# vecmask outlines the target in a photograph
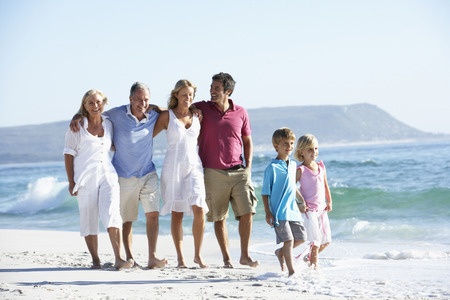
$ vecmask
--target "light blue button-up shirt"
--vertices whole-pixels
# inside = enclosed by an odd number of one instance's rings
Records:
[[[112,121],[114,130],[113,141],[116,151],[112,162],[119,176],[127,178],[134,177],[139,178],[157,170],[152,160],[153,156],[153,130],[159,114],[153,110],[147,114],[145,119],[139,121],[131,112],[129,104],[110,109],[104,113]]]
[[[298,209],[296,201],[296,162],[290,159],[288,165],[285,160],[272,159],[271,163],[266,168],[264,174],[263,183],[261,191],[261,195],[267,195],[269,199],[269,207],[274,219],[275,225],[279,225],[279,221],[302,221],[301,213]]]

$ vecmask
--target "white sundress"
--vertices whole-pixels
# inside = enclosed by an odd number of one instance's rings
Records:
[[[205,213],[209,211],[205,199],[205,189],[202,163],[198,154],[197,140],[200,130],[200,122],[196,116],[193,117],[193,121],[190,127],[186,129],[184,124],[178,120],[173,111],[169,109],[169,118],[168,127],[166,133],[168,144],[161,175],[161,192],[163,201],[163,205],[160,211],[161,216],[174,212],[182,212],[189,216],[193,216],[192,204],[203,208]]]

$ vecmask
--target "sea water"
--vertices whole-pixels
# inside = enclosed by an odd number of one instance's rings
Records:
[[[450,141],[407,143],[348,146],[328,146],[320,148],[319,159],[325,163],[333,200],[333,211],[329,214],[331,225],[333,242],[337,247],[341,243],[350,243],[357,246],[352,248],[351,253],[375,259],[403,259],[412,257],[446,259],[450,250]],[[55,162],[0,165],[0,229],[13,229],[79,231],[79,216],[76,198],[68,195],[68,184],[63,161]],[[265,241],[274,245],[274,233],[266,223],[260,194],[264,170],[276,152],[268,150],[254,153],[252,178],[259,201],[253,227],[252,240]],[[160,216],[160,235],[170,235],[170,216]],[[386,244],[404,245],[399,250],[379,252],[367,250],[367,245],[372,245],[374,250]],[[228,225],[231,238],[237,238],[237,224],[230,209]],[[144,213],[140,211],[139,220],[134,223],[134,233],[145,233]],[[159,175],[164,155],[155,155],[154,160]],[[186,217],[184,221],[184,233],[190,234],[192,218]],[[408,250],[415,245],[426,245],[431,250],[415,252]],[[206,226],[206,234],[213,234],[213,227],[209,222]],[[262,247],[255,246],[254,251],[264,251]]]

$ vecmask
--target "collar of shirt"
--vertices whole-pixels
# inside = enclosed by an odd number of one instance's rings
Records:
[[[228,99],[230,107],[229,107],[227,111],[232,111],[236,110],[235,107],[234,103],[232,99]],[[221,112],[222,113],[216,104],[216,103],[210,100],[206,102],[215,109]]]
[[[291,164],[291,160],[289,157],[287,161],[285,160],[274,158],[272,160],[272,163],[277,164],[287,169]]]
[[[130,104],[128,104],[126,105],[127,115],[128,115],[136,120],[137,123],[144,123],[148,121],[149,114],[146,112],[145,114],[144,112],[145,118],[140,121],[133,115],[131,111],[131,107]]]
[[[88,118],[84,116],[83,117],[83,128],[87,130],[88,126]],[[102,122],[102,127],[105,128],[105,122],[103,122],[107,119],[109,119],[109,117],[102,115],[101,114]]]

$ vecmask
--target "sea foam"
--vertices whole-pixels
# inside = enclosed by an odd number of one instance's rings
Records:
[[[13,214],[28,213],[28,214],[51,209],[60,206],[62,203],[60,194],[65,191],[68,184],[67,181],[63,182],[59,182],[56,177],[47,176],[49,177],[42,177],[28,184],[27,189],[23,194],[18,196],[17,201],[6,211]]]

